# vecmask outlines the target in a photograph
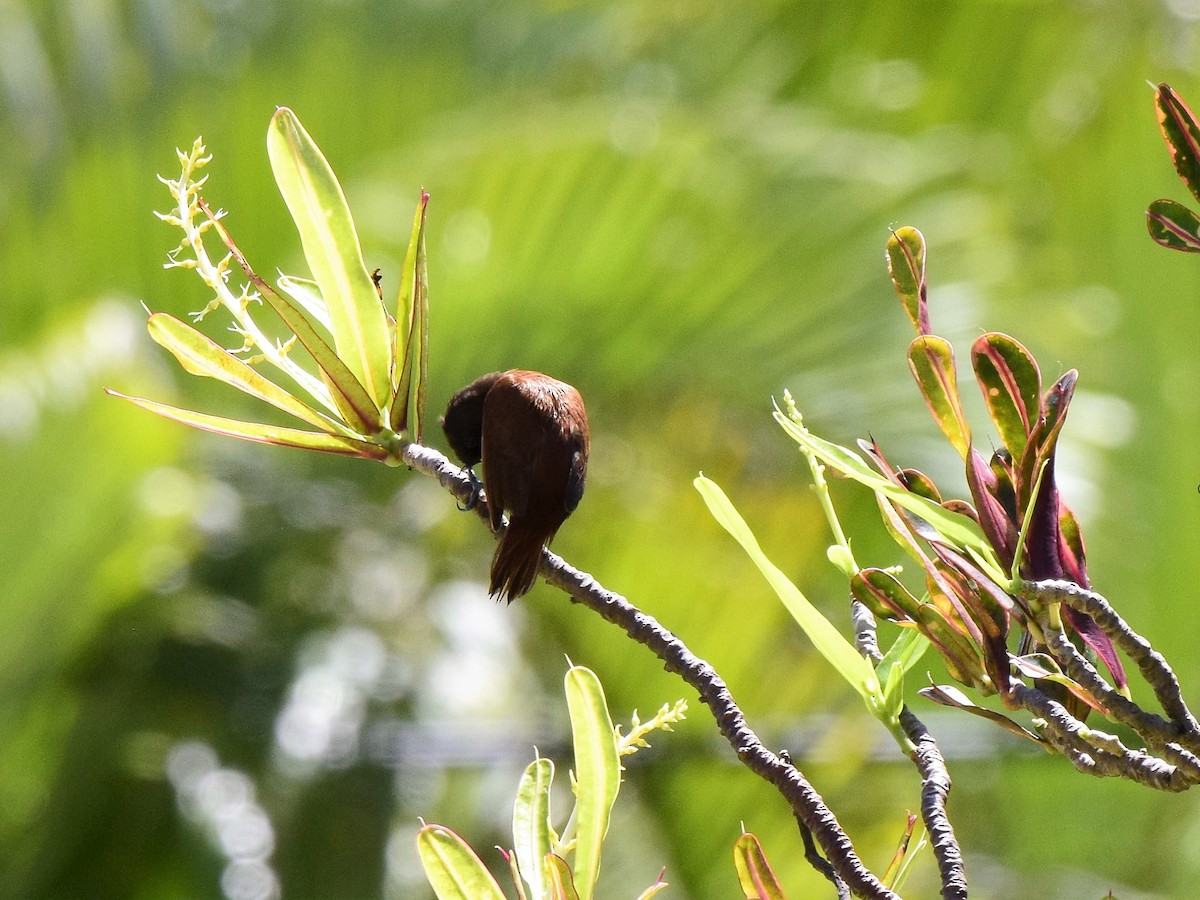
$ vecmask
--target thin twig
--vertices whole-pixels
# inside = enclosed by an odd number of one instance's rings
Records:
[[[802,819],[796,817],[797,825],[804,845],[806,861],[815,869],[830,881],[836,891],[838,900],[850,900],[851,895],[848,887],[833,867],[822,855],[815,843],[811,832]],[[791,765],[792,759],[787,750],[782,750],[778,756],[787,763]]]
[[[849,887],[845,883],[838,875],[831,864],[822,856],[814,841],[811,830],[797,817],[797,823],[805,849],[805,860],[832,883],[837,894],[838,900],[850,900],[851,895]]]
[[[915,749],[911,756],[922,778],[921,804],[922,816],[938,864],[942,882],[942,897],[946,900],[966,900],[968,895],[966,875],[960,848],[945,808],[945,803],[951,788],[951,780],[945,762],[933,737],[926,727],[905,705],[900,712],[900,723]]]
[[[876,622],[874,615],[868,607],[856,599],[851,599],[851,620],[854,631],[855,645],[860,654],[876,665],[884,658],[878,644]]]
[[[750,728],[722,678],[708,663],[694,655],[676,636],[618,594],[605,589],[589,574],[576,569],[547,549],[543,555],[540,572],[550,584],[564,590],[574,601],[584,605],[654,652],[668,671],[678,675],[698,692],[702,701],[709,707],[721,732],[745,766],[775,786],[789,804],[798,821],[809,829],[832,867],[856,897],[900,900],[861,862],[844,830],[819,794],[796,767],[768,749]],[[465,474],[437,451],[411,443],[403,452],[405,463],[435,478],[462,502],[466,502],[474,490]],[[482,497],[475,510],[480,515],[486,503]]]
[[[942,884],[942,897],[946,900],[964,900],[967,896],[967,882],[961,851],[944,806],[951,788],[951,781],[947,767],[934,738],[917,716],[905,705],[900,712],[900,724],[914,748],[910,755],[922,779],[921,806],[922,818],[938,863]],[[860,602],[852,599],[851,618],[854,629],[856,647],[863,656],[877,663],[884,657],[878,646],[876,619],[870,609]]]

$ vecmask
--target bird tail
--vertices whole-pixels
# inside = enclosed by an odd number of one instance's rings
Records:
[[[553,534],[547,534],[544,527],[520,521],[510,521],[494,553],[490,574],[490,594],[498,599],[503,599],[510,603],[530,590],[536,579],[543,549]]]

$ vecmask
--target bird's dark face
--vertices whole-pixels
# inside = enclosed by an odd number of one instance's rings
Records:
[[[495,372],[480,377],[460,390],[452,397],[440,422],[450,447],[463,465],[469,468],[479,464],[482,458],[482,438],[484,401],[491,388],[503,373]]]

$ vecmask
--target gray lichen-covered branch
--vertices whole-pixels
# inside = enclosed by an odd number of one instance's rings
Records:
[[[768,749],[751,729],[719,674],[706,662],[693,654],[675,635],[619,595],[604,588],[592,575],[576,569],[548,550],[544,554],[541,572],[551,584],[565,591],[573,600],[592,610],[656,654],[669,672],[676,674],[697,691],[714,716],[719,729],[744,765],[776,787],[793,811],[802,828],[808,830],[828,862],[836,887],[839,880],[855,896],[877,900],[898,900],[898,896],[886,887],[861,861],[844,829],[813,787],[785,753],[777,754]],[[413,443],[404,449],[405,463],[435,479],[463,504],[474,501],[473,511],[487,523],[486,495],[479,496],[477,484],[439,452]]]

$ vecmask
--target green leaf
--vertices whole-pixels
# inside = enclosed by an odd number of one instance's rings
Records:
[[[397,431],[411,430],[417,443],[422,443],[425,398],[428,378],[428,279],[425,240],[425,222],[429,195],[423,192],[414,217],[412,233],[403,266],[397,311],[394,356],[397,367],[395,393],[390,419]]]
[[[591,900],[599,871],[602,844],[608,829],[611,813],[620,785],[620,764],[614,727],[609,715],[602,686],[596,675],[585,667],[573,666],[566,674],[565,683],[575,754],[576,819],[577,824],[574,863],[574,888],[582,900]]]
[[[734,847],[734,861],[740,887],[746,900],[786,900],[786,896],[756,836],[751,833],[743,833],[736,841]]]
[[[639,894],[637,900],[648,900],[663,891],[669,886],[668,882],[659,880]]]
[[[970,443],[970,429],[961,405],[961,399],[958,392],[953,351],[948,341],[938,336],[926,334],[917,338],[909,345],[908,356],[910,369],[937,424],[960,455],[965,459]]]
[[[1200,252],[1200,217],[1188,207],[1169,199],[1160,199],[1151,203],[1146,213],[1147,229],[1152,239],[1157,243],[1169,249],[1192,253]]]
[[[382,424],[379,409],[359,380],[328,343],[314,327],[302,311],[277,292],[255,272],[221,221],[200,201],[201,205],[226,247],[259,293],[292,331],[320,368],[322,380],[329,390],[334,403],[350,427],[364,436],[373,436],[381,430]]]
[[[565,860],[555,854],[548,854],[546,858],[546,870],[549,874],[549,881],[546,896],[547,900],[580,900],[580,896],[574,885],[572,872]]]
[[[313,432],[225,418],[182,409],[150,400],[128,396],[106,388],[107,394],[125,399],[160,416],[206,431],[257,442],[341,455],[383,460],[389,456],[387,449],[373,443],[339,435]]]
[[[1024,346],[1007,334],[989,333],[978,338],[972,346],[972,364],[992,420],[996,426],[1002,442],[1014,459],[1020,459],[1029,436],[1040,415],[1041,379],[1036,361]]]
[[[731,534],[759,569],[790,613],[822,655],[863,698],[874,714],[878,708],[881,692],[874,670],[849,641],[812,605],[798,588],[766,557],[748,526],[718,485],[702,475],[695,479],[694,484],[717,522]]]
[[[933,481],[921,471],[911,468],[899,469],[895,474],[897,479],[902,486],[909,491],[926,498],[940,505],[944,505],[940,492]]]
[[[912,867],[913,861],[929,842],[926,838],[928,834],[923,825],[915,845],[912,841],[913,828],[917,825],[917,817],[910,813],[905,824],[905,829],[895,853],[883,874],[883,883],[899,893]]]
[[[306,259],[327,305],[337,353],[368,391],[379,409],[386,408],[391,397],[389,332],[386,315],[363,259],[351,213],[338,180],[322,153],[291,110],[281,106],[272,117],[268,133],[268,153],[275,179],[300,235]]]
[[[860,483],[924,520],[946,542],[972,551],[975,556],[986,561],[983,565],[988,574],[999,582],[1007,581],[1007,577],[995,558],[994,551],[984,536],[978,524],[966,516],[950,511],[926,498],[910,492],[871,469],[860,456],[848,449],[817,437],[776,409],[774,416],[790,437],[843,475]]]
[[[1163,83],[1158,86],[1155,97],[1156,113],[1175,168],[1180,178],[1196,198],[1200,201],[1200,124],[1190,109],[1168,84]]]
[[[520,780],[513,812],[513,830],[514,848],[520,872],[534,897],[545,896],[549,877],[546,868],[546,857],[552,853],[553,831],[550,818],[550,794],[555,768],[551,759],[537,758],[527,767]]]
[[[926,264],[926,245],[922,233],[914,228],[906,226],[892,232],[887,244],[887,260],[889,274],[906,312],[919,334],[924,335],[931,332],[927,309]]]
[[[419,830],[416,839],[418,855],[428,880],[439,900],[505,900],[505,895],[479,858],[465,841],[452,831],[439,825],[427,825]]]
[[[876,615],[889,620],[900,619],[908,619],[918,621],[917,610],[921,603],[891,573],[877,568],[865,568],[851,576],[850,589],[853,597],[866,606]]]
[[[914,668],[930,645],[928,638],[915,628],[903,628],[883,658],[876,666],[876,674],[883,687],[884,702],[883,707],[886,713],[894,719],[899,717],[903,701],[903,686],[905,675]]]
[[[982,683],[984,674],[982,658],[975,642],[956,625],[949,612],[940,608],[934,602],[923,603],[918,612],[922,632],[931,640],[951,676],[962,684],[977,685]]]
[[[189,325],[165,313],[156,313],[151,315],[147,325],[151,337],[175,356],[186,371],[194,375],[213,377],[327,432],[351,436],[351,432],[342,424],[319,413],[262,375],[255,369]]]

